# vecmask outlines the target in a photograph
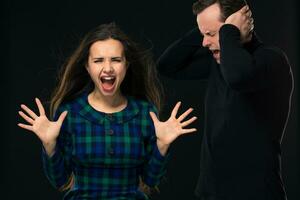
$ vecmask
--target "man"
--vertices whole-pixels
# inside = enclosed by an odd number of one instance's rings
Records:
[[[193,11],[197,18],[198,29],[193,30],[171,45],[158,60],[159,71],[166,76],[178,79],[208,79],[205,101],[205,128],[201,149],[200,174],[195,192],[201,200],[285,200],[286,196],[282,182],[280,168],[281,142],[289,114],[291,97],[293,90],[293,76],[287,59],[284,53],[276,47],[267,46],[260,41],[253,30],[253,20],[249,9],[244,0],[199,0],[193,4]]]

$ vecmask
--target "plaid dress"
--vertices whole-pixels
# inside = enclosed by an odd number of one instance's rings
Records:
[[[74,186],[65,194],[64,199],[99,199],[103,200],[140,199],[148,199],[147,196],[138,190],[139,178],[145,183],[150,186],[156,186],[165,172],[165,168],[168,156],[162,156],[159,151],[156,144],[156,137],[153,123],[149,115],[149,111],[156,111],[155,107],[147,102],[130,97],[127,98],[128,102],[127,107],[119,112],[108,114],[100,112],[91,107],[87,100],[87,94],[84,94],[76,99],[60,106],[57,111],[56,118],[66,109],[68,114],[62,126],[60,134],[58,138],[55,152],[53,156],[49,158],[43,149],[43,164],[46,175],[50,182],[54,187],[59,188],[65,184],[69,179],[71,174],[74,174],[75,180]]]

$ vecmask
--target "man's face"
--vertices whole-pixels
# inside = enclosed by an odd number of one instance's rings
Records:
[[[212,52],[213,56],[217,62],[218,63],[220,64],[220,53],[219,34],[219,30],[224,23],[224,22],[221,21],[221,11],[218,3],[216,3],[212,5],[203,10],[202,12],[197,15],[197,21],[198,27],[200,31],[203,36],[203,40],[202,44],[203,46],[208,48]]]

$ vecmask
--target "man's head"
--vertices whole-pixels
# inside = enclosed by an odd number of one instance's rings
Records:
[[[214,57],[219,64],[220,62],[220,52],[219,35],[219,31],[221,27],[229,16],[242,8],[247,3],[243,0],[197,0],[193,5],[193,12],[197,17],[197,23],[200,31],[203,36],[203,40],[202,45],[208,48],[212,51]]]

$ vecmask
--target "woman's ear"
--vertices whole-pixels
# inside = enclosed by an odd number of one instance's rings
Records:
[[[88,72],[89,74],[89,66],[87,62],[85,65],[85,68]]]

